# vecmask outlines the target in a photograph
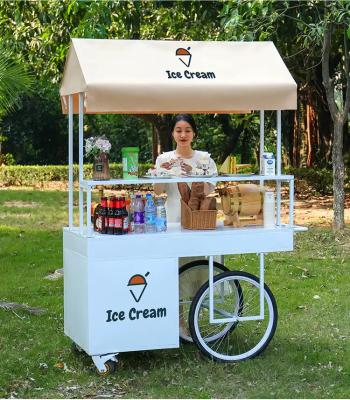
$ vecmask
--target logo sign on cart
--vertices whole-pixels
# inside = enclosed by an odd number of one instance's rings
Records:
[[[211,80],[216,79],[216,74],[212,71],[191,71],[188,69],[184,69],[186,70],[180,71],[166,70],[167,78],[170,79],[182,79],[184,78],[190,80]],[[181,47],[176,49],[175,55],[178,60],[189,69],[191,64],[193,55],[192,55],[190,46],[186,49]]]
[[[149,272],[147,272],[144,276],[140,274],[136,274],[132,276],[129,280],[128,285],[130,292],[136,302],[139,302],[147,286],[147,283],[146,278],[149,274]]]
[[[124,311],[106,310],[106,315],[107,317],[106,322],[112,322],[123,321],[127,319],[131,321],[143,319],[148,319],[165,318],[167,315],[167,311],[166,307],[149,308],[139,309],[135,307],[131,307],[128,311]],[[139,274],[135,274],[131,276],[128,282],[127,286],[132,297],[135,302],[139,303],[142,298],[147,287],[148,283],[146,279],[150,274],[148,271],[145,275]]]

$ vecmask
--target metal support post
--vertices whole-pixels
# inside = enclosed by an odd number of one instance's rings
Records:
[[[79,92],[79,220],[80,234],[83,230],[84,221],[83,198],[83,191],[81,187],[81,184],[84,177],[83,164],[83,108],[84,94]]]
[[[279,176],[281,175],[282,155],[282,148],[281,129],[281,110],[277,110],[277,157],[276,161],[277,167],[277,175]]]
[[[214,324],[227,323],[240,321],[263,320],[264,318],[264,253],[259,253],[259,263],[260,275],[259,279],[260,285],[259,289],[260,305],[260,311],[259,315],[249,315],[241,317],[236,315],[232,312],[220,309],[220,302],[217,297],[214,304],[214,285],[213,256],[209,256],[209,323]],[[221,296],[225,296],[225,291],[230,291],[230,283],[224,281],[219,284],[222,287],[219,287]],[[214,318],[214,314],[215,306],[217,313],[225,318]],[[225,304],[221,297],[221,304]],[[216,287],[218,284],[216,282]]]
[[[289,182],[289,223],[290,227],[293,227],[294,223],[294,179],[291,179]]]
[[[214,289],[214,283],[213,281],[214,277],[214,273],[213,268],[214,270],[213,256],[209,256],[209,303],[209,318],[211,323],[215,322],[214,321],[214,297],[213,293]]]
[[[92,238],[93,234],[91,222],[91,193],[92,189],[89,185],[87,188],[87,236]]]
[[[260,253],[259,256],[259,263],[260,275],[259,279],[260,283],[260,318],[263,319],[264,319],[264,253]]]
[[[264,110],[260,110],[260,151],[259,170],[260,176],[262,173],[262,158],[264,151]],[[261,184],[263,182],[260,182],[260,186]]]
[[[69,167],[68,172],[69,183],[68,202],[68,220],[69,228],[73,228],[73,201],[74,192],[73,169],[73,96],[69,94],[68,109],[68,129],[69,133],[68,140],[68,163]]]
[[[281,175],[282,155],[282,149],[281,128],[281,110],[277,110],[277,164],[277,175],[279,176]],[[281,181],[277,181],[276,183],[276,187],[277,217],[277,226],[281,226]]]
[[[277,181],[276,184],[276,203],[277,207],[276,214],[277,214],[276,223],[277,226],[281,226],[281,181]]]

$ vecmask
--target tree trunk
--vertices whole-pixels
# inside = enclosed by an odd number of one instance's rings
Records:
[[[160,153],[168,151],[170,151],[173,149],[172,136],[170,130],[170,119],[165,116],[163,117],[163,116],[158,119],[157,124],[155,124],[155,128],[159,141],[159,147]]]
[[[344,172],[343,149],[343,125],[347,122],[350,105],[350,85],[349,62],[349,55],[347,42],[348,40],[346,31],[343,32],[344,38],[344,67],[346,82],[346,89],[345,102],[343,102],[343,107],[338,108],[335,100],[334,89],[334,79],[331,79],[329,67],[331,43],[332,36],[333,24],[328,21],[325,26],[323,45],[322,70],[323,82],[326,93],[328,106],[332,117],[334,127],[333,136],[332,161],[333,163],[333,209],[334,213],[333,222],[333,230],[339,230],[344,229],[345,224],[344,217]]]
[[[335,230],[339,230],[343,229],[345,225],[344,220],[344,164],[342,151],[343,145],[343,122],[339,117],[334,123],[333,147],[332,151],[333,171],[333,210],[334,214],[333,221],[333,227]]]
[[[157,145],[156,147],[153,139],[153,158],[157,157],[159,153],[172,150],[173,149],[172,136],[170,130],[172,116],[167,114],[162,115],[150,114],[136,114],[136,116],[152,124],[152,140],[156,135],[157,141]]]
[[[227,145],[224,151],[223,158],[220,162],[223,162],[227,156],[235,152],[237,148],[238,141],[242,132],[244,128],[243,124],[238,125],[237,127],[233,127],[231,123],[230,116],[227,114],[218,114],[217,118],[221,125],[223,131],[227,138]]]
[[[294,110],[294,122],[293,133],[291,148],[291,152],[290,156],[291,160],[291,163],[293,167],[298,167],[297,156],[298,152],[299,154],[298,141],[299,123],[298,114],[298,110]]]

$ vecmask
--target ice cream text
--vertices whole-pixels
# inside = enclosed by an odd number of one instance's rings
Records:
[[[216,79],[216,76],[214,72],[191,72],[187,70],[183,72],[166,70],[167,78],[170,79],[182,79],[183,77],[187,79]]]
[[[153,318],[162,318],[166,317],[167,311],[165,307],[156,309],[154,308],[139,310],[133,307],[129,311],[127,314],[125,311],[118,311],[108,310],[106,311],[107,317],[106,322],[111,322],[122,321],[127,318],[133,321],[134,320]]]

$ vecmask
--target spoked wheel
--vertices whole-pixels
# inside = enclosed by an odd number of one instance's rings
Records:
[[[208,281],[209,277],[208,260],[203,259],[190,262],[182,266],[179,270],[179,297],[180,309],[179,313],[180,325],[180,340],[185,343],[193,343],[188,322],[189,318],[189,312],[192,301],[194,297],[203,284]],[[214,261],[214,275],[224,272],[229,271],[227,267],[220,263]]]
[[[229,322],[211,324],[209,320],[209,281],[199,290],[192,302],[189,319],[190,330],[193,340],[202,352],[211,359],[221,362],[233,362],[255,357],[265,349],[271,340],[275,332],[278,318],[276,302],[273,295],[268,287],[264,284],[264,319],[243,321]],[[260,286],[258,278],[248,273],[237,271],[229,271],[214,277],[214,319],[236,317],[258,316],[260,312]]]

